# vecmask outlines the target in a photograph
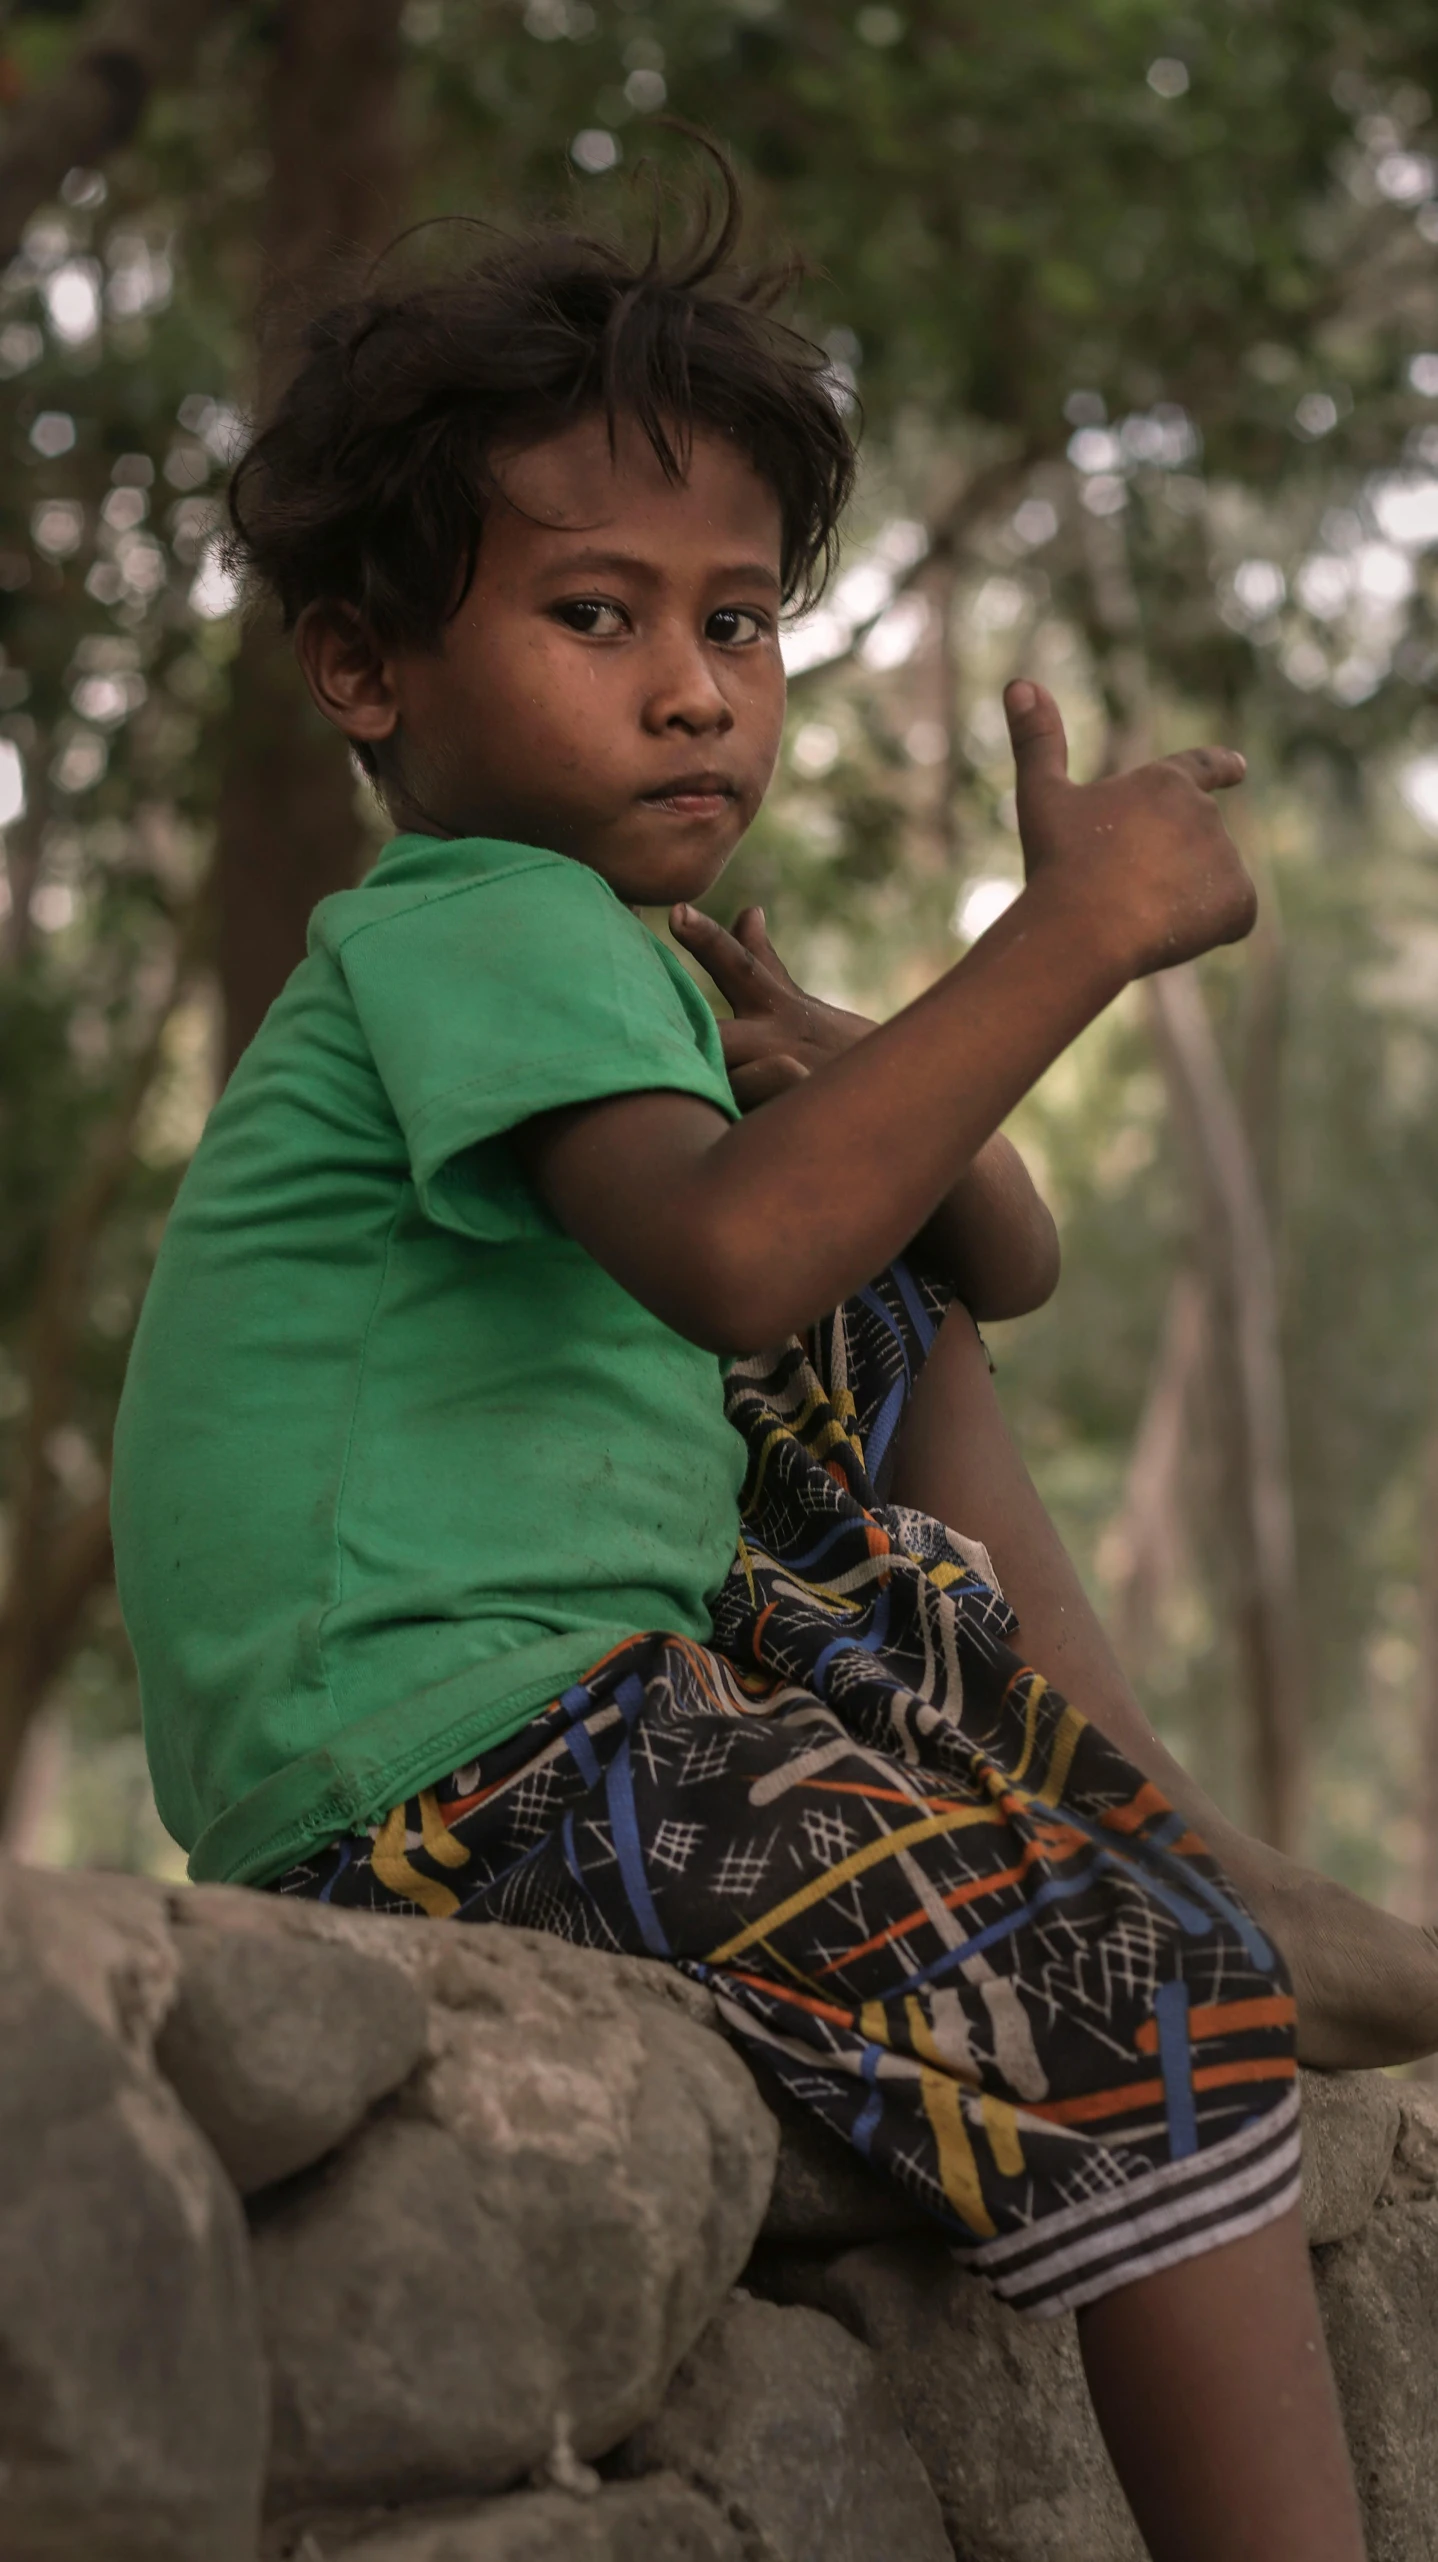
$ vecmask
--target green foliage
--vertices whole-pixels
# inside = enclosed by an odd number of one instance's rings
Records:
[[[877,1011],[914,993],[961,948],[954,921],[965,887],[1019,876],[998,688],[1022,664],[1057,687],[1082,761],[1101,755],[1127,657],[1145,666],[1162,743],[1222,732],[1251,757],[1242,823],[1282,926],[1286,1003],[1279,1066],[1256,1107],[1279,1235],[1308,1677],[1321,1756],[1317,1846],[1363,1884],[1396,1891],[1411,1851],[1415,1590],[1424,1535],[1416,1472],[1433,1411],[1432,1279],[1438,1242],[1438,886],[1428,836],[1396,787],[1434,745],[1438,530],[1437,21],[1417,0],[1228,0],[1192,14],[1159,0],[1053,0],[983,14],[952,0],[837,11],[828,0],[409,0],[404,76],[417,212],[643,224],[693,173],[692,146],[655,120],[665,109],[721,138],[745,178],[756,251],[803,250],[799,310],[864,406],[866,474],[842,578],[808,650],[777,788],[722,894],[764,899],[779,943],[822,990]],[[121,1093],[178,934],[204,888],[236,630],[209,551],[219,485],[249,387],[265,145],[257,103],[272,18],[241,8],[222,23],[192,91],[157,101],[135,148],[39,215],[0,296],[0,730],[25,761],[28,811],[9,832],[10,944],[0,983],[0,1470],[22,1420],[22,1356],[49,1233]],[[1067,1275],[1054,1307],[1000,1344],[1001,1377],[1041,1481],[1097,1588],[1191,1207],[1137,1003],[1093,1031],[1020,1116],[1063,1221]],[[174,1017],[129,1174],[94,1258],[59,1473],[102,1465],[119,1366],[158,1221],[207,1099],[209,1027],[203,993]],[[1196,1456],[1191,1568],[1143,1674],[1151,1704],[1233,1798],[1243,1794],[1222,1584]],[[69,1679],[73,1732],[96,1740],[124,1718],[119,1631],[103,1608]],[[1253,970],[1227,955],[1209,977],[1236,1081],[1251,1081]],[[72,20],[22,5],[4,41],[23,79],[61,66]]]

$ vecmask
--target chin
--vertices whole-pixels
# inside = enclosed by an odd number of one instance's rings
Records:
[[[662,853],[650,847],[629,855],[597,859],[592,867],[600,871],[625,904],[666,909],[680,902],[702,901],[720,876],[734,848],[729,844],[721,850],[713,848],[687,853],[677,847]]]

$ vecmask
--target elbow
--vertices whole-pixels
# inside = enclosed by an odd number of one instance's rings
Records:
[[[656,1310],[674,1330],[703,1349],[725,1358],[746,1358],[777,1345],[808,1323],[813,1312],[799,1303],[792,1286],[785,1287],[770,1240],[757,1240],[742,1227],[732,1234],[718,1221],[708,1224],[693,1239],[694,1251],[688,1268]]]
[[[1036,1236],[1032,1261],[1022,1305],[1014,1313],[1019,1314],[1031,1313],[1047,1303],[1055,1295],[1061,1274],[1062,1256],[1058,1230],[1052,1215],[1044,1206],[1042,1232]]]
[[[1018,1318],[1035,1312],[1055,1295],[1061,1272],[1061,1250],[1056,1224],[1045,1206],[1022,1256],[1015,1257],[1006,1267],[988,1276],[988,1288],[975,1289],[968,1303],[975,1318],[987,1322]]]

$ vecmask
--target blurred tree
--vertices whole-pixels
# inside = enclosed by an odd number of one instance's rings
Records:
[[[259,105],[260,129],[269,140],[270,170],[260,235],[257,368],[244,392],[263,408],[280,389],[295,334],[295,316],[312,311],[381,251],[401,225],[408,199],[401,134],[399,0],[290,0],[266,29],[269,58]],[[303,952],[308,915],[321,897],[354,881],[365,842],[353,777],[333,733],[314,712],[290,654],[266,617],[248,621],[234,661],[218,812],[214,884],[225,1067],[233,1065]]]
[[[1150,1705],[1230,1794],[1248,1751],[1231,1705],[1268,1678],[1243,1667],[1233,1569],[1245,1532],[1217,1422],[1240,1297],[1268,1255],[1267,1378],[1288,1395],[1295,1558],[1283,1611],[1300,1626],[1302,1682],[1266,1783],[1271,1823],[1301,1717],[1313,1737],[1316,1843],[1355,1882],[1382,1889],[1415,1851],[1420,1464],[1430,1392],[1400,1348],[1428,1340],[1438,1196],[1438,910],[1424,829],[1438,818],[1432,720],[1438,484],[1434,21],[1416,0],[1227,0],[1199,16],[1153,0],[1047,0],[1005,19],[940,0],[839,12],[817,0],[428,0],[163,11],[144,21],[193,31],[156,63],[132,138],[47,171],[2,291],[0,399],[14,464],[0,516],[0,791],[10,793],[0,1121],[0,1434],[11,1556],[0,1634],[33,1614],[33,1576],[99,1517],[113,1400],[158,1221],[206,1106],[223,986],[234,1040],[256,1021],[296,952],[304,907],[353,863],[369,826],[342,754],[308,724],[269,644],[244,637],[211,551],[215,485],[253,391],[254,310],[266,282],[303,301],[334,251],[372,246],[402,209],[522,218],[570,195],[583,219],[646,221],[638,158],[680,174],[690,155],[651,121],[668,104],[732,146],[764,235],[809,252],[802,316],[830,350],[836,399],[863,393],[867,474],[843,574],[827,607],[790,641],[796,703],[782,775],[727,894],[766,896],[797,961],[834,990],[877,1009],[915,992],[1018,874],[997,688],[1020,662],[1057,684],[1090,765],[1130,723],[1136,682],[1157,744],[1219,730],[1250,754],[1247,830],[1283,921],[1282,949],[1215,962],[1202,985],[1262,1245],[1229,1251],[1227,1302],[1212,1275],[1213,1219],[1169,1132],[1142,1005],[1119,1007],[1053,1075],[1023,1117],[1065,1221],[1070,1275],[1054,1308],[1003,1346],[1003,1375],[1048,1495],[1102,1591],[1126,1592]],[[0,1713],[11,1740],[58,1669],[76,1734],[126,1729],[123,1646],[92,1550],[88,1616],[63,1576]],[[93,22],[21,4],[1,41],[0,209],[44,98],[82,77]],[[1116,627],[1095,573],[1119,533],[1128,591]]]
[[[190,72],[201,39],[223,0],[116,0],[86,18],[57,77],[34,93],[21,92],[0,149],[0,257],[8,262],[21,246],[25,225],[38,206],[56,195],[72,168],[97,167],[133,138],[156,86],[172,84]]]

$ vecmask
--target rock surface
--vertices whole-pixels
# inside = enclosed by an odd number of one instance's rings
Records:
[[[578,2498],[556,2490],[529,2492],[436,2516],[417,2516],[362,2531],[354,2540],[336,2540],[331,2533],[308,2531],[308,2543],[291,2548],[293,2562],[329,2562],[342,2554],[347,2562],[752,2562],[745,2546],[712,2504],[673,2478],[660,2475],[638,2483],[602,2487],[593,2498]],[[888,2561],[901,2562],[902,2547]]]
[[[873,2355],[834,2321],[810,2309],[776,2306],[739,2293],[723,2308],[680,2367],[661,2410],[624,2450],[628,2464],[666,2467],[707,2496],[744,2534],[754,2562],[882,2562],[890,2554],[907,2562],[951,2562],[951,2550],[934,2490],[905,2435],[892,2397]]]
[[[100,1912],[87,1948],[81,1906],[52,1935],[53,1899],[16,1892],[12,1880],[0,1917],[0,2375],[0,2546],[9,2562],[50,2562],[62,2554],[107,2562],[252,2562],[264,2470],[264,2382],[242,2214],[214,2156],[165,2086],[94,2014],[121,2022],[111,1997],[124,1972],[114,1911]],[[50,1971],[58,1952],[73,1961],[83,2004]],[[134,1955],[133,1986],[148,1979],[143,1938]]]
[[[1302,2074],[1303,2214],[1310,2246],[1334,2243],[1359,2230],[1374,2208],[1392,2162],[1400,2128],[1401,2110],[1397,2085],[1379,2073],[1306,2073]]]
[[[209,2138],[240,2194],[248,2196],[313,2164],[350,2134],[378,2100],[406,2078],[425,2051],[426,2007],[401,1968],[347,1948],[190,1925],[176,1932],[180,1971],[175,1997],[159,2033],[155,2058],[187,2110]]]
[[[657,2409],[671,2375],[741,2271],[760,2225],[772,2178],[777,2133],[743,2066],[727,2046],[666,2001],[638,1999],[592,1958],[537,1935],[484,1931],[453,1939],[432,1969],[429,2057],[391,2115],[377,2118],[328,2164],[258,2205],[254,2252],[274,2394],[271,2494],[281,2501],[378,2500],[500,2488],[543,2461],[561,2429],[581,2457],[604,2452]]]
[[[1430,2199],[1377,2211],[1360,2232],[1316,2254],[1318,2293],[1364,2513],[1369,2562],[1438,2562],[1438,2200]]]
[[[772,2115],[702,1988],[664,1966],[568,1948],[534,1933],[377,1918],[230,1889],[173,1890],[138,1879],[46,1875],[0,1868],[0,2552],[14,2562],[441,2562],[945,2562],[1140,2562],[1141,2549],[1087,2406],[1073,2323],[1023,2321],[958,2273],[940,2235],[772,2085]],[[1320,2296],[1365,2507],[1371,2562],[1438,2562],[1438,2096],[1408,2081],[1305,2075],[1305,2204]]]
[[[1393,2084],[1399,2103],[1399,2129],[1394,2152],[1378,2203],[1385,2206],[1438,2197],[1438,2089],[1409,2080]]]
[[[972,2562],[1144,2562],[1144,2550],[1105,2451],[1086,2394],[1072,2319],[1034,2320],[1013,2313],[955,2266],[941,2242],[910,2240],[863,2246],[827,2263],[797,2254],[778,2263],[777,2282],[786,2294],[830,2312],[874,2352],[909,2439],[932,2485],[954,2553]]]

